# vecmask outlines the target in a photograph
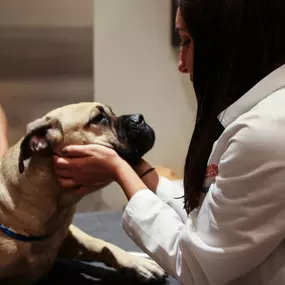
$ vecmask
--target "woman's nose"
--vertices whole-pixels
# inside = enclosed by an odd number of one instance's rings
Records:
[[[182,73],[189,73],[188,68],[186,66],[184,61],[180,59],[178,63],[178,70]]]
[[[189,71],[187,67],[185,59],[186,57],[186,53],[183,47],[182,47],[180,51],[178,65],[178,70],[182,73],[189,73]]]

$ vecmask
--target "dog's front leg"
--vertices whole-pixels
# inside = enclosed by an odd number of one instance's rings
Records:
[[[76,227],[71,225],[68,233],[62,245],[59,255],[59,257],[64,258],[75,259],[83,261],[95,261],[104,262],[105,264],[125,273],[132,276],[136,276],[140,279],[147,281],[150,281],[154,279],[163,280],[165,279],[166,275],[159,265],[153,261],[148,259],[134,256],[130,254],[118,247],[112,244],[99,239],[97,239],[85,233]]]

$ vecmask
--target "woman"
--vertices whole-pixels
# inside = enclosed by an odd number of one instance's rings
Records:
[[[7,125],[7,119],[5,113],[3,109],[0,104],[0,157],[3,156],[6,151],[8,147],[8,142]]]
[[[129,200],[123,216],[124,229],[138,245],[171,274],[185,284],[244,284],[285,284],[285,148],[285,0],[235,0],[179,0],[176,23],[181,39],[179,70],[190,75],[193,82],[198,103],[198,109],[195,128],[190,144],[185,164],[184,187],[184,211],[181,200],[175,198],[183,192],[169,181],[158,177],[155,171],[147,171],[151,166],[145,161],[133,169],[112,150],[99,146],[67,147],[68,158],[56,158],[56,168],[60,183],[67,188],[80,184],[88,186],[94,177],[113,178],[119,183]],[[89,160],[80,158],[73,156],[89,156]]]

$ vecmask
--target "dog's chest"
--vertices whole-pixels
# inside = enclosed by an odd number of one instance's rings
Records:
[[[0,285],[3,280],[14,278],[8,284],[31,284],[38,280],[42,276],[46,275],[53,265],[57,257],[60,247],[65,236],[64,232],[59,232],[51,238],[44,241],[30,242],[24,242],[8,239],[1,234],[0,237],[0,253],[1,257],[0,264]]]

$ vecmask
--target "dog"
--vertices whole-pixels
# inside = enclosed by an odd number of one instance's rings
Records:
[[[153,147],[155,139],[154,131],[144,120],[141,114],[116,116],[110,107],[98,103],[84,102],[61,107],[28,124],[26,136],[8,150],[0,161],[0,284],[34,284],[48,274],[53,265],[58,258],[76,259],[83,261],[99,261],[118,270],[134,275],[141,281],[163,280],[167,276],[161,267],[152,260],[132,255],[114,245],[88,235],[72,224],[73,217],[75,213],[76,204],[82,197],[77,193],[76,189],[68,191],[61,189],[54,172],[52,158],[54,154],[61,155],[63,148],[69,145],[98,144],[113,148],[127,161],[132,165]],[[94,184],[88,193],[104,188],[108,183],[103,184]]]

